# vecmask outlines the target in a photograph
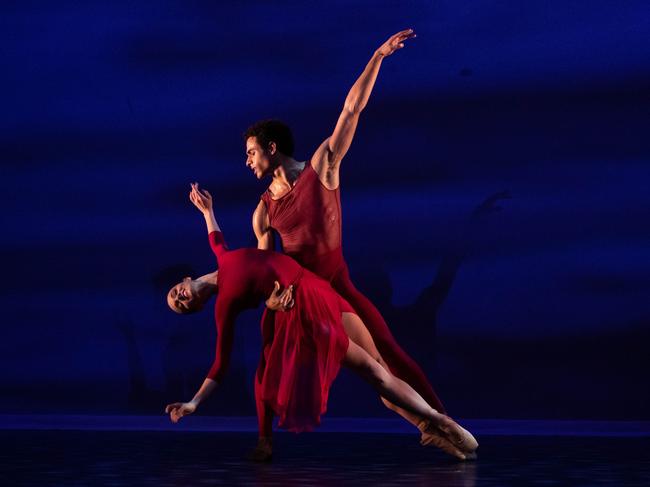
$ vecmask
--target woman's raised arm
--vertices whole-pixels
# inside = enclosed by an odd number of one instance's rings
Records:
[[[221,232],[221,230],[214,215],[211,194],[206,190],[201,190],[198,183],[191,183],[191,190],[189,194],[190,200],[194,205],[203,215],[205,219],[208,233],[211,233],[215,231]]]

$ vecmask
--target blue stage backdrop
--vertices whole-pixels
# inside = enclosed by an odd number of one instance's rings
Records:
[[[648,137],[650,49],[647,1],[398,2],[15,2],[2,6],[0,152],[2,160],[2,338],[0,342],[0,413],[161,413],[167,402],[190,399],[212,363],[216,335],[211,307],[192,317],[179,317],[166,309],[165,292],[175,280],[214,269],[201,215],[188,202],[189,182],[198,181],[212,192],[219,221],[232,247],[255,246],[250,217],[265,186],[246,169],[242,133],[256,119],[280,117],[295,129],[297,158],[304,161],[332,131],[347,92],[373,52],[391,33],[412,26],[419,36],[385,62],[342,169],[344,248],[356,284],[380,307],[402,345],[421,363],[453,416],[469,418],[529,418],[650,419],[649,357],[650,321],[650,141]],[[200,414],[253,415],[252,381],[260,350],[258,309],[240,317],[229,376]],[[329,416],[388,416],[371,388],[344,372],[332,388]]]

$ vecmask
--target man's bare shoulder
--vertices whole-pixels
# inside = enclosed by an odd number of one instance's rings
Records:
[[[329,138],[326,138],[320,145],[316,150],[312,156],[311,160],[311,164],[315,171],[320,175],[320,171],[321,167],[329,165],[329,153],[330,155],[329,146]]]
[[[311,163],[314,170],[318,175],[319,179],[324,186],[332,190],[338,188],[339,182],[339,173],[340,161],[333,160],[332,156],[333,156],[329,146],[329,137],[323,141],[323,142],[316,150],[311,160]]]

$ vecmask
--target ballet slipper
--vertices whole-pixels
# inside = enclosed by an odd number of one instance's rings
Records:
[[[250,461],[262,463],[266,462],[270,462],[272,459],[272,442],[271,438],[259,438],[257,446],[248,454],[248,458]]]

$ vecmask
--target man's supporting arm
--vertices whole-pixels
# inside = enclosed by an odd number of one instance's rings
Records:
[[[274,245],[273,232],[271,227],[267,209],[264,201],[260,200],[260,201],[254,212],[252,221],[254,232],[258,241],[258,249],[267,250],[274,250]]]

